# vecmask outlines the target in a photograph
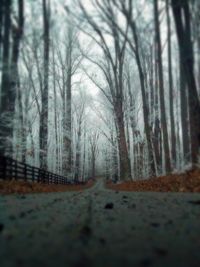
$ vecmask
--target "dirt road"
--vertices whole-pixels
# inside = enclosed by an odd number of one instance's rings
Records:
[[[145,266],[166,267],[200,267],[200,193],[150,193],[118,192],[106,190],[103,184],[103,180],[99,179],[93,188],[80,192],[48,193],[0,196],[0,267],[28,266],[73,267],[103,267],[122,266],[141,267]]]

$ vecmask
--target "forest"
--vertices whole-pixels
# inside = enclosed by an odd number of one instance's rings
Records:
[[[111,181],[125,181],[145,179],[181,172],[199,167],[200,125],[200,0],[56,0],[0,0],[0,155],[2,155],[63,176],[73,181],[85,181],[92,177],[100,175]]]
[[[200,267],[200,262],[200,117],[200,0],[0,0],[0,267],[113,267]]]

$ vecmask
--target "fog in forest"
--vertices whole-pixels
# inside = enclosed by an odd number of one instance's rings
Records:
[[[198,166],[200,135],[200,107],[199,103],[200,83],[200,2],[196,0],[187,1],[129,0],[124,1],[116,0],[59,0],[27,1],[19,0],[3,0],[0,8],[0,154],[68,178],[73,181],[86,181],[90,178],[101,175],[113,181],[124,180],[137,180],[179,172]]]

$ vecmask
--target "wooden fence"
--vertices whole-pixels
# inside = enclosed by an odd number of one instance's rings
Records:
[[[86,182],[74,181],[72,182],[65,177],[55,174],[27,164],[20,162],[8,157],[2,156],[0,156],[0,179],[7,180],[13,180],[11,179],[20,180],[42,183],[47,184],[64,184],[62,185],[71,184],[83,184]]]

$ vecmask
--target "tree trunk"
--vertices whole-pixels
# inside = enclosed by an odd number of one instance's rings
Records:
[[[10,113],[14,108],[14,103],[11,102],[10,95],[10,64],[9,60],[10,50],[10,40],[11,20],[10,16],[11,10],[11,4],[12,4],[11,0],[7,0],[4,4],[4,16],[3,27],[4,31],[3,40],[3,50],[2,75],[1,92],[0,115],[0,153],[3,154],[7,154],[11,156],[12,139],[13,127],[13,123],[12,119],[13,115],[14,114]]]
[[[168,38],[168,66],[169,84],[169,93],[170,115],[171,133],[171,150],[172,166],[175,167],[176,165],[176,135],[175,131],[174,112],[174,95],[173,82],[172,67],[172,63],[171,44],[171,21],[169,11],[169,0],[166,0],[166,4],[167,22],[167,28],[168,34],[167,32]]]
[[[82,128],[81,130],[82,125],[81,127],[82,122],[79,122],[78,130],[77,135],[76,149],[75,164],[75,170],[74,179],[76,182],[79,181],[80,172],[80,168],[81,152],[81,144],[80,146],[81,138]]]
[[[190,145],[189,130],[189,126],[188,122],[189,122],[188,103],[188,93],[187,86],[184,74],[183,68],[183,64],[180,64],[180,97],[181,111],[181,115],[182,133],[183,151],[183,153],[184,165],[189,163],[190,161]]]
[[[138,143],[137,145],[136,140],[132,142],[134,142],[133,148],[134,160],[134,179],[138,179],[138,175],[139,177],[138,172]]]
[[[53,59],[53,83],[54,101],[54,117],[55,135],[55,147],[56,145],[55,152],[55,167],[57,174],[59,171],[59,158],[58,160],[59,155],[59,151],[58,136],[58,119],[57,104],[57,100],[56,83],[56,70],[55,53],[55,47],[53,47],[52,55]]]
[[[138,146],[139,154],[139,178],[142,179],[143,179],[144,171],[145,164],[144,161],[144,143],[140,142],[139,142]]]
[[[200,91],[200,29],[199,29],[198,44],[198,73],[197,77],[198,81],[198,87]],[[199,7],[199,11],[200,13],[200,9]],[[199,93],[200,95],[200,92]]]
[[[48,143],[48,89],[49,69],[49,21],[50,9],[49,4],[48,2],[48,7],[46,1],[47,0],[43,0],[43,15],[44,35],[44,56],[43,63],[44,73],[43,80],[44,80],[42,93],[41,100],[41,106],[40,127],[39,131],[40,145],[40,167],[43,169],[47,169],[47,163]]]
[[[130,160],[130,140],[129,131],[128,118],[126,120],[126,138],[127,142],[126,140],[127,145],[128,155]]]
[[[114,181],[118,181],[119,179],[119,171],[118,164],[119,166],[118,161],[118,153],[117,142],[114,142],[112,148],[112,157],[113,163],[112,168],[113,168],[112,172]]]
[[[171,169],[171,164],[170,155],[169,144],[168,135],[167,122],[165,105],[164,94],[164,88],[163,73],[162,54],[161,44],[160,31],[159,21],[158,8],[158,4],[157,0],[154,0],[154,10],[155,30],[156,37],[157,51],[158,68],[159,84],[159,93],[160,99],[161,119],[161,126],[163,141],[163,145],[165,157],[165,169],[166,173],[170,173]]]
[[[84,135],[83,140],[84,144],[83,147],[83,157],[82,172],[82,181],[83,181],[87,180],[85,179],[86,177],[85,176],[85,172],[86,158],[86,125],[84,125]]]
[[[96,175],[95,162],[95,156],[96,155],[92,154],[92,160],[91,158],[92,168],[92,176],[91,174],[92,179],[94,179]]]
[[[139,52],[139,48],[137,32],[136,26],[134,22],[135,21],[132,21],[131,26],[132,31],[135,43],[135,53],[136,61],[138,69],[140,82],[141,87],[141,91],[143,107],[144,125],[144,129],[146,137],[148,150],[148,158],[150,166],[150,176],[155,176],[156,172],[155,163],[154,159],[152,142],[151,137],[151,131],[149,123],[149,112],[148,105],[145,92],[145,87],[144,76],[141,63]]]
[[[63,159],[63,171],[64,175],[70,178],[72,177],[72,126],[71,119],[72,115],[71,106],[72,106],[71,99],[71,89],[72,69],[72,42],[73,42],[72,38],[73,38],[72,34],[72,30],[70,27],[68,30],[68,41],[66,54],[67,58],[67,65],[66,70],[67,74],[66,93],[66,103],[64,117],[64,134]]]
[[[19,114],[19,118],[21,122],[21,125],[19,125],[17,131],[22,133],[23,129],[23,115],[21,93],[19,76],[18,69],[18,64],[19,54],[20,42],[23,34],[24,20],[24,4],[23,0],[18,0],[18,25],[16,26],[12,26],[13,45],[12,50],[12,55],[10,69],[10,102],[14,104],[10,106],[10,112],[14,117],[15,113],[15,100],[18,93]],[[24,156],[23,159],[24,161]]]
[[[67,162],[66,171],[68,176],[71,177],[71,173],[72,157],[72,133],[71,112],[72,114],[71,107],[71,54],[69,55],[70,59],[69,65],[68,69],[69,75],[67,79],[67,91],[66,95],[67,99],[66,112],[66,130],[67,136],[66,140],[67,144],[67,152],[66,150],[67,156]]]
[[[0,62],[2,58],[2,46],[3,42],[2,44],[3,36],[3,31],[4,15],[4,0],[1,0],[0,3]]]
[[[131,172],[130,161],[129,159],[127,146],[125,133],[124,116],[123,117],[122,103],[119,99],[117,103],[116,102],[115,110],[116,120],[118,131],[118,145],[119,149],[120,167],[120,179],[126,181],[131,179]]]
[[[21,158],[20,160],[25,163],[26,163],[26,136],[27,138],[26,129],[26,121],[23,115],[22,95],[22,94],[20,86],[18,86],[17,99],[18,108],[19,116],[18,115],[19,122],[20,122],[18,127],[17,128],[17,134],[19,138],[20,142],[21,152]],[[25,116],[26,118],[26,114],[25,112]]]
[[[193,168],[197,166],[198,160],[198,155],[200,143],[200,107],[197,90],[196,83],[194,75],[194,67],[193,50],[191,38],[191,30],[190,25],[191,21],[190,14],[189,5],[188,1],[184,0],[179,1],[175,0],[172,0],[172,8],[175,22],[178,41],[180,54],[180,62],[183,67],[184,76],[188,87],[189,107],[189,115],[190,123],[189,123],[191,139],[191,156]]]

